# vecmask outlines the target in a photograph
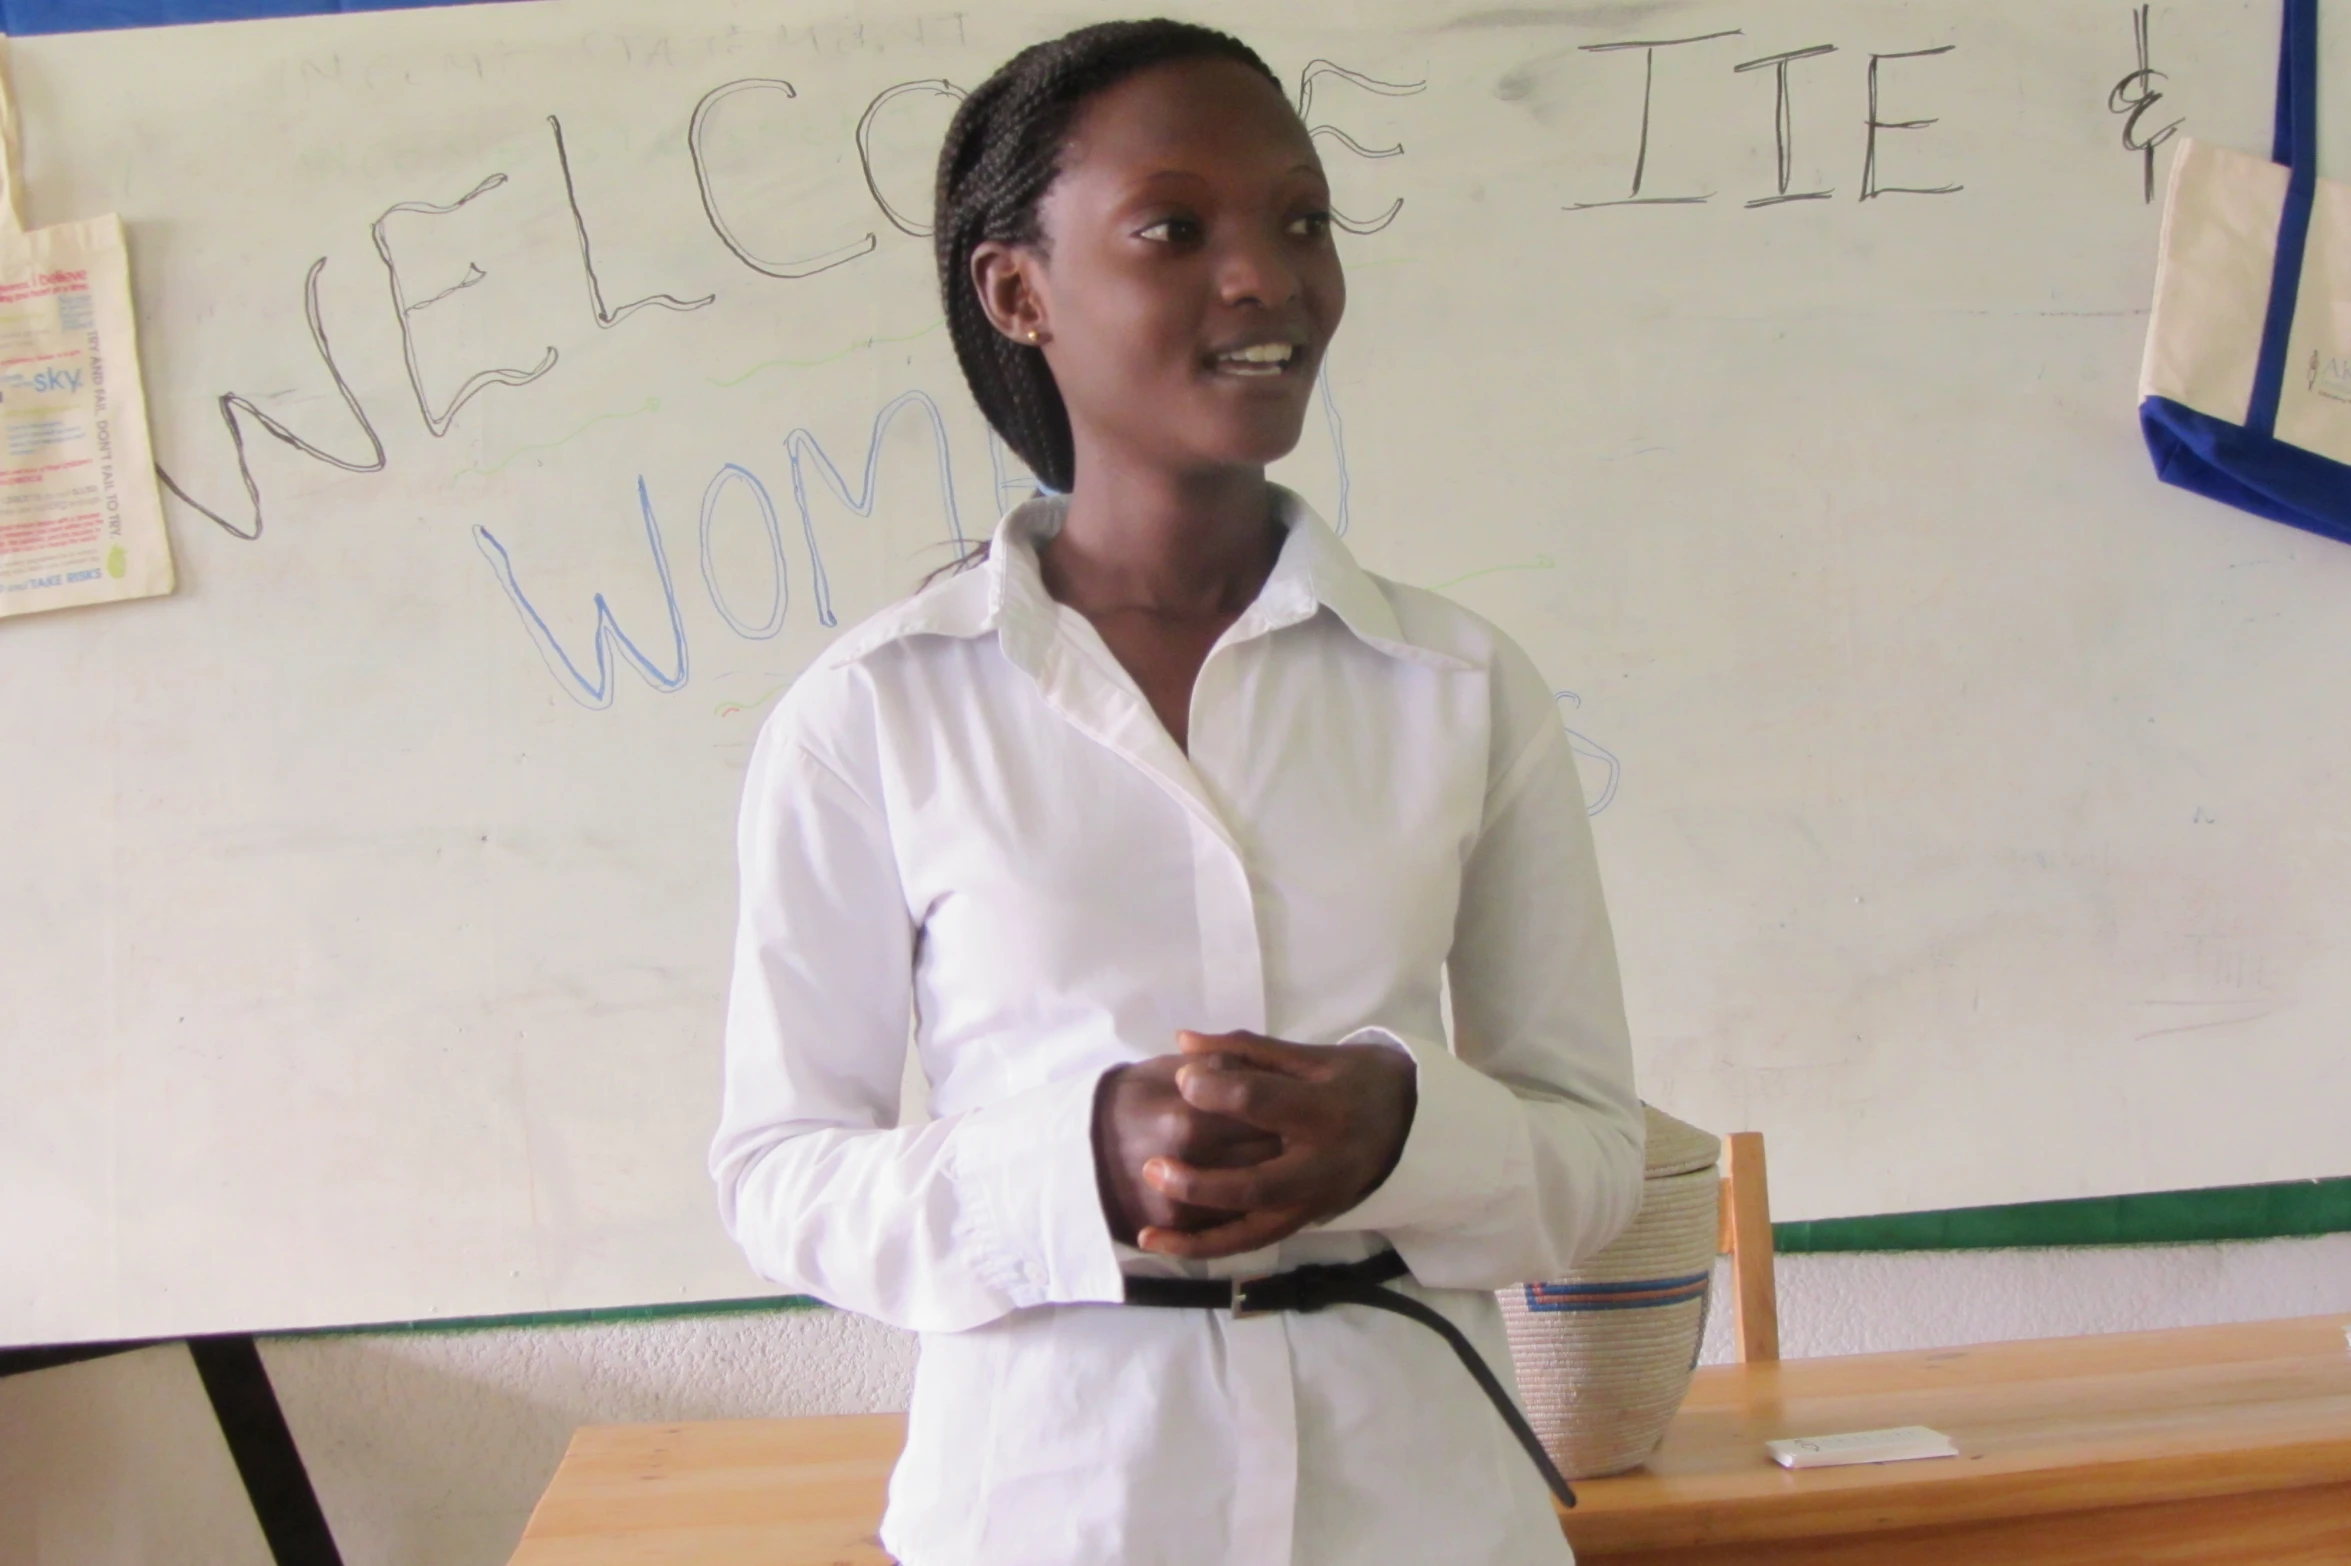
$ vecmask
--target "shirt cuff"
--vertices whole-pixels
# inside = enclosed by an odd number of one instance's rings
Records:
[[[1365,1027],[1338,1041],[1343,1044],[1382,1043],[1403,1051],[1415,1061],[1417,1096],[1413,1120],[1396,1166],[1362,1202],[1323,1225],[1329,1229],[1384,1232],[1395,1242],[1400,1231],[1457,1224],[1483,1211],[1499,1192],[1525,1187],[1533,1176],[1521,1104],[1507,1087],[1457,1059],[1443,1044],[1407,1039],[1383,1027]]]
[[[962,1186],[981,1259],[1016,1308],[1065,1303],[1117,1302],[1124,1298],[1124,1281],[1099,1196],[1091,1131],[1098,1075],[1094,1074],[1050,1083],[964,1114],[952,1140],[958,1185]]]

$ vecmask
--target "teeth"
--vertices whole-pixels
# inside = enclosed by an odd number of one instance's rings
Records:
[[[1260,364],[1284,364],[1292,358],[1293,346],[1286,343],[1267,343],[1254,345],[1218,356],[1221,361]]]

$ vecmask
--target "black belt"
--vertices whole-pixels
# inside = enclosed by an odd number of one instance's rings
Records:
[[[1362,1305],[1400,1315],[1428,1327],[1446,1341],[1507,1424],[1562,1507],[1574,1507],[1576,1497],[1510,1395],[1466,1336],[1447,1318],[1423,1302],[1381,1286],[1410,1272],[1407,1263],[1392,1249],[1357,1263],[1309,1265],[1278,1273],[1233,1279],[1201,1279],[1126,1276],[1124,1303],[1133,1306],[1229,1310],[1237,1318],[1283,1311],[1313,1313],[1335,1304]]]

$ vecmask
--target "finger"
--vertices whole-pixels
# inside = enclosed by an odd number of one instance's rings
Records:
[[[1188,1233],[1169,1229],[1145,1228],[1138,1236],[1138,1248],[1184,1259],[1202,1260],[1241,1254],[1278,1243],[1300,1231],[1308,1220],[1308,1211],[1301,1208],[1259,1210],[1228,1223]]]
[[[1324,1131],[1329,1120],[1331,1106],[1321,1084],[1251,1067],[1236,1067],[1196,1061],[1180,1069],[1175,1082],[1183,1101],[1194,1109],[1240,1121],[1269,1131],[1296,1134]]]
[[[1209,1168],[1166,1157],[1150,1158],[1142,1168],[1143,1183],[1181,1204],[1243,1214],[1269,1208],[1312,1207],[1326,1183],[1318,1171],[1320,1161],[1304,1153],[1288,1153],[1251,1167],[1230,1169]]]
[[[1177,1034],[1179,1052],[1186,1056],[1226,1056],[1251,1065],[1297,1077],[1319,1077],[1326,1074],[1332,1062],[1322,1047],[1304,1046],[1246,1031],[1207,1034],[1184,1030]]]
[[[1138,1161],[1156,1155],[1172,1158],[1204,1168],[1235,1169],[1261,1164],[1280,1155],[1287,1144],[1283,1135],[1222,1116],[1196,1112],[1191,1133],[1181,1144],[1139,1148],[1135,1155]]]

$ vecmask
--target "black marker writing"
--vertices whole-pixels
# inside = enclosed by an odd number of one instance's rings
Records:
[[[738,239],[720,212],[703,146],[708,120],[714,109],[728,97],[750,90],[780,91],[788,98],[798,97],[790,82],[771,78],[748,78],[725,83],[709,91],[697,104],[689,125],[688,143],[706,216],[714,231],[739,260],[766,276],[789,279],[806,278],[874,251],[878,235],[869,231],[859,240],[827,252],[782,262],[769,262],[752,254]]]
[[[305,280],[304,305],[312,341],[337,390],[371,446],[372,458],[364,462],[349,461],[308,442],[242,395],[232,392],[218,398],[221,415],[230,433],[240,475],[254,515],[249,531],[196,500],[157,463],[158,480],[176,497],[238,539],[253,541],[261,537],[265,524],[261,494],[249,461],[243,429],[237,416],[242,411],[274,438],[306,455],[351,473],[381,472],[386,462],[384,446],[335,360],[319,306],[319,278],[328,260],[322,256],[313,262]]]
[[[2176,133],[2183,121],[2175,120],[2146,136],[2140,134],[2141,122],[2164,96],[2154,84],[2168,79],[2167,74],[2150,68],[2150,5],[2141,4],[2133,14],[2138,69],[2122,78],[2109,92],[2109,111],[2126,116],[2120,139],[2125,150],[2143,157],[2143,203],[2153,202],[2155,150]]]
[[[437,217],[455,213],[481,196],[508,183],[504,172],[488,176],[453,204],[402,202],[389,207],[371,226],[371,235],[386,272],[395,315],[399,325],[408,376],[420,413],[430,433],[437,438],[445,436],[456,414],[474,396],[492,384],[524,385],[547,374],[559,360],[558,350],[550,345],[538,365],[528,371],[498,367],[477,372],[463,382],[445,409],[436,415],[424,385],[417,354],[413,323],[414,316],[458,291],[476,285],[487,275],[472,262],[460,280],[421,302],[410,303],[389,240],[387,225],[392,217],[403,212]]]
[[[649,305],[677,311],[694,311],[712,304],[717,296],[711,295],[688,301],[666,294],[649,295],[613,310],[606,306],[593,258],[590,237],[578,197],[560,120],[549,114],[548,121],[552,132],[594,315],[600,327],[610,328],[640,309]]]
[[[1642,196],[1648,155],[1653,101],[1655,53],[1659,49],[1744,35],[1740,28],[1700,35],[1674,39],[1620,42],[1580,46],[1586,52],[1602,53],[1636,49],[1644,51],[1644,89],[1638,145],[1628,198],[1612,201],[1572,203],[1567,210],[1586,210],[1611,206],[1662,204],[1698,204],[1710,200],[1712,193],[1684,196]]]
[[[1950,53],[1956,46],[1947,44],[1926,49],[1870,55],[1867,77],[1867,140],[1861,188],[1858,199],[1866,201],[1888,193],[1939,195],[1953,193],[1965,188],[1957,183],[1931,187],[1881,185],[1877,182],[1878,138],[1880,130],[1920,130],[1938,123],[1934,118],[1886,122],[1880,116],[1880,63],[1887,60],[1925,58]]]
[[[1311,119],[1315,82],[1323,76],[1334,76],[1361,89],[1383,96],[1408,96],[1422,92],[1427,85],[1425,80],[1404,83],[1383,81],[1346,68],[1324,58],[1311,61],[1301,71],[1297,102],[1300,119],[1308,125],[1310,138],[1328,137],[1361,158],[1384,159],[1402,155],[1405,150],[1402,142],[1383,148],[1368,148],[1334,125],[1316,123]],[[1375,219],[1354,219],[1334,209],[1331,220],[1345,231],[1361,235],[1383,230],[1397,218],[1404,203],[1399,196]]]
[[[469,262],[465,273],[454,283],[434,294],[407,307],[412,314],[442,301],[485,280],[488,274],[476,263]]]
[[[1834,45],[1820,45],[1785,52],[1742,63],[1734,67],[1734,73],[1744,73],[1769,66],[1775,69],[1776,195],[1748,200],[1747,208],[1757,208],[1795,201],[1824,200],[1834,195],[1833,188],[1791,193],[1793,126],[1788,76],[1789,66],[1794,61],[1835,53]]]
[[[903,95],[918,92],[960,100],[967,96],[963,89],[944,79],[905,82],[886,88],[872,100],[858,122],[855,138],[865,182],[873,199],[887,220],[902,232],[915,237],[929,237],[934,231],[934,224],[916,222],[900,211],[883,192],[876,178],[871,149],[872,125],[885,106]]]

